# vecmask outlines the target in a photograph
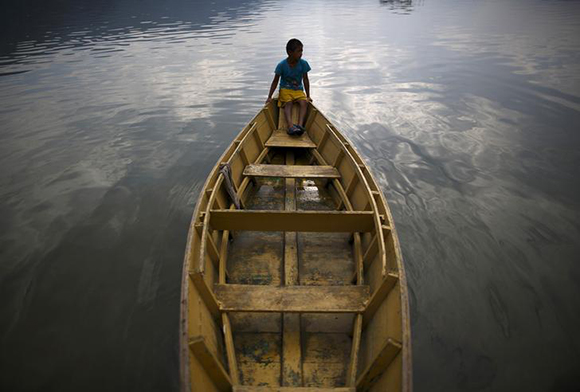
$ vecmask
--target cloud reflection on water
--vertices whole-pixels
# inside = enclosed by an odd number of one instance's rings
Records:
[[[569,38],[579,25],[570,21],[574,4],[503,2],[332,2],[201,2],[194,4],[175,0],[168,3],[142,2],[137,10],[131,2],[86,3],[87,8],[53,9],[57,18],[39,18],[37,34],[15,35],[0,59],[2,142],[0,146],[3,272],[0,295],[10,317],[1,318],[0,327],[8,351],[37,361],[11,362],[4,374],[39,373],[31,388],[51,380],[63,389],[84,388],[95,375],[83,374],[65,380],[52,377],[84,357],[73,345],[98,353],[90,360],[131,384],[165,391],[175,378],[173,358],[180,265],[189,216],[206,175],[230,140],[264,103],[275,64],[283,57],[285,41],[293,35],[305,42],[305,57],[314,68],[311,75],[313,100],[354,143],[388,195],[402,241],[411,287],[417,387],[430,388],[435,380],[442,389],[509,388],[525,374],[530,386],[550,388],[553,379],[564,377],[580,343],[569,332],[579,324],[573,301],[578,273],[574,263],[577,211],[579,151],[574,125],[578,123],[578,41]],[[69,348],[71,354],[48,362],[31,354],[56,345]],[[549,362],[532,359],[537,351],[549,355],[551,349],[536,339],[541,333],[562,355]],[[79,334],[65,334],[62,325],[78,325]],[[106,344],[84,338],[97,335],[111,338]],[[29,336],[44,325],[42,342]],[[521,20],[538,22],[540,34]],[[154,331],[141,327],[161,323]]]

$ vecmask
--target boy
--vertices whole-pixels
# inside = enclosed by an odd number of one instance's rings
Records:
[[[275,69],[275,74],[266,103],[269,103],[280,79],[280,91],[278,101],[278,107],[284,107],[285,116],[288,126],[287,134],[291,135],[301,135],[305,130],[303,126],[307,108],[307,104],[310,99],[310,89],[308,73],[311,69],[307,61],[302,59],[303,45],[298,39],[293,38],[289,40],[286,46],[286,50],[288,57],[280,62]],[[293,102],[297,101],[300,105],[300,111],[298,124],[293,124],[291,115]],[[304,92],[305,88],[306,94]]]

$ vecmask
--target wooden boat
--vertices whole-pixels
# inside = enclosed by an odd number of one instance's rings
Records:
[[[232,391],[236,392],[265,391],[408,391],[412,390],[410,332],[407,287],[394,224],[384,197],[367,167],[349,141],[310,103],[308,108],[305,134],[299,137],[285,134],[284,114],[273,101],[262,109],[238,135],[211,172],[199,197],[190,228],[183,270],[180,343],[180,382],[182,391]],[[295,105],[292,117],[297,118],[299,108]]]

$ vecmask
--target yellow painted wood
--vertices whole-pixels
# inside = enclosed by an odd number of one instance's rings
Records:
[[[229,391],[232,387],[232,383],[230,378],[219,360],[206,345],[205,340],[201,335],[197,337],[193,337],[189,339],[189,345],[190,349],[197,359],[201,364],[212,380],[213,382],[220,391]]]
[[[265,144],[268,147],[275,147],[298,148],[316,148],[316,145],[312,142],[307,133],[305,133],[300,136],[291,136],[287,134],[285,130],[275,130],[271,136]]]
[[[332,183],[338,193],[340,197],[339,205],[336,209],[342,209],[343,204],[347,210],[353,210],[352,206],[343,188],[341,183],[338,179],[334,179]],[[310,151],[313,157],[318,163],[320,165],[327,165],[326,161],[319,152],[315,149]]]
[[[313,106],[309,106],[307,121],[308,136],[320,146],[326,162],[318,161],[318,165],[335,164],[344,182],[332,178],[331,183],[336,186],[328,188],[347,211],[371,210],[377,214],[370,230],[354,235],[354,248],[362,248],[363,263],[359,263],[356,249],[354,253],[359,284],[363,279],[371,288],[366,309],[358,313],[357,318],[363,317],[363,331],[360,342],[361,354],[360,390],[369,389],[374,392],[385,390],[410,391],[412,387],[410,339],[407,290],[398,242],[386,203],[368,168],[349,142]],[[215,230],[222,230],[212,226],[212,210],[224,211],[230,204],[222,186],[216,187],[217,176],[214,168],[200,194],[190,231],[186,255],[185,273],[192,271],[191,279],[185,279],[182,288],[196,291],[196,303],[205,308],[212,308],[218,298],[209,290],[214,282],[226,282],[226,274],[221,259],[227,260],[228,241],[219,241],[227,238],[222,231],[217,237]],[[249,199],[255,189],[248,178],[242,175],[247,164],[260,163],[258,157],[275,159],[275,153],[269,154],[265,145],[274,127],[269,125],[279,120],[276,105],[268,105],[238,136],[239,143],[232,143],[219,161],[232,160],[232,170],[236,189],[245,205],[252,205]],[[324,369],[324,363],[308,363],[308,385],[327,386],[336,385],[333,371],[346,382],[352,383],[352,373],[356,374],[352,367],[357,326],[355,321],[350,362],[346,357],[342,367]],[[319,388],[283,389],[275,384],[283,381],[283,367],[280,358],[277,365],[267,369],[266,362],[257,366],[251,365],[256,374],[271,370],[271,375],[249,383],[257,386],[265,380],[272,387],[263,391],[308,391],[325,390]],[[188,367],[181,350],[181,366],[182,388],[188,385],[184,379],[202,382],[208,376],[195,356]],[[399,351],[391,365],[383,365],[384,360],[378,358],[385,348],[376,347],[391,338],[395,343],[401,342]],[[182,311],[182,331],[187,320],[187,302],[192,303],[192,297],[184,297]],[[285,241],[293,229],[287,227],[279,231],[287,231],[281,238]],[[199,274],[199,262],[205,262],[206,274]],[[279,335],[279,356],[283,356],[282,345],[283,337]],[[353,175],[359,178],[359,183],[349,187]],[[325,265],[321,260],[320,271],[326,274]],[[208,391],[213,391],[213,385],[203,384]],[[376,375],[363,380],[363,373]],[[210,202],[215,187],[217,191],[214,200]],[[217,258],[220,268],[214,268]],[[204,227],[208,230],[202,240]],[[306,182],[310,188],[315,182]],[[347,232],[357,233],[351,227]],[[277,216],[272,215],[268,218],[276,220]],[[216,327],[208,325],[206,331]],[[348,189],[336,187],[337,183]],[[190,384],[183,392],[191,390]],[[291,218],[295,225],[302,225]],[[191,379],[186,371],[191,370]],[[241,315],[253,313],[232,313]],[[212,338],[211,333],[204,338]],[[341,388],[350,391],[354,389]]]
[[[356,385],[357,390],[367,391],[377,379],[380,374],[385,371],[401,349],[401,343],[389,338],[386,341],[376,357],[361,373],[361,374],[357,380]]]
[[[343,157],[344,159],[345,153],[344,155],[344,150],[339,150],[339,151],[336,158],[335,159],[332,165],[332,167],[338,167],[342,161]]]
[[[220,174],[216,182],[212,192],[209,198],[203,219],[203,223],[202,230],[200,235],[201,239],[201,244],[197,266],[197,270],[203,274],[206,267],[205,262],[205,258],[207,250],[207,246],[209,239],[210,235],[208,231],[209,214],[209,210],[212,208],[218,194],[218,190],[224,181],[223,174]]]
[[[297,178],[340,178],[340,174],[337,169],[331,166],[292,165],[252,165],[254,164],[246,166],[243,173],[245,176],[266,177]]]
[[[317,147],[318,152],[319,151],[322,151],[324,148],[329,138],[330,134],[329,132],[324,132]]]
[[[370,300],[365,309],[364,314],[364,324],[365,326],[373,316],[379,307],[398,281],[398,276],[390,272],[382,281],[382,282],[378,289],[374,291]]]
[[[369,286],[279,286],[259,285],[217,284],[215,288],[215,294],[222,311],[241,312],[299,312],[322,313],[359,313],[364,311],[366,303],[369,299]]]
[[[244,206],[247,195],[246,191],[248,190],[248,186],[250,183],[250,178],[245,176],[237,190],[238,197]],[[263,161],[267,159],[270,149],[266,147],[260,154],[257,158],[254,164],[259,164],[263,162]]]
[[[259,132],[255,131],[253,134],[255,140],[258,145],[260,151],[262,151],[264,148],[265,147],[264,143],[261,138]]]
[[[271,130],[274,130],[276,127],[274,120],[270,111],[270,107],[265,107],[262,111],[264,114],[266,118],[268,125]]]
[[[216,386],[210,376],[205,370],[199,361],[186,344],[185,346],[189,356],[189,374],[195,374],[195,382],[190,386],[182,386],[181,391],[184,392],[221,392]]]
[[[194,272],[190,274],[190,278],[192,282],[195,286],[200,296],[210,312],[214,316],[212,317],[218,318],[220,314],[219,310],[219,306],[216,298],[214,294],[208,286],[204,278],[202,273]]]
[[[228,249],[229,231],[225,229],[222,233],[222,238],[220,246],[219,257],[219,270],[218,281],[222,284],[226,283],[226,278],[227,274],[226,271],[227,261]],[[236,207],[231,206],[234,208]]]
[[[358,314],[355,321],[353,331],[353,336],[351,352],[347,374],[346,385],[349,386],[354,387],[355,385],[358,367],[359,355],[361,339],[363,320],[363,315]]]
[[[318,113],[318,110],[311,107],[311,109],[309,113],[305,124],[305,128],[306,130],[310,130],[312,124],[316,117]]]
[[[222,321],[224,337],[226,346],[226,350],[229,368],[229,374],[231,381],[232,385],[239,385],[240,383],[237,363],[234,344],[233,337],[233,333],[229,317],[227,313],[222,313]]]
[[[300,314],[284,313],[282,327],[282,386],[302,386],[302,358],[301,341]],[[299,284],[297,237],[297,232],[284,232],[284,282],[285,286],[292,286]],[[285,178],[285,198],[284,207],[286,211],[296,211],[296,180],[293,178]],[[295,165],[294,153],[290,148],[286,153],[285,161],[286,165]],[[279,165],[281,167],[296,167]]]
[[[263,385],[272,386],[279,386],[281,374],[281,361],[280,350],[281,338],[280,333],[240,333],[236,333],[236,341],[237,358],[242,378],[242,384],[245,386],[259,386]],[[237,314],[231,313],[232,317]]]
[[[241,386],[237,386],[233,388],[233,392],[356,392],[356,388],[348,388],[344,387],[330,388],[303,387],[263,387]]]
[[[228,230],[269,231],[327,232],[367,232],[373,230],[373,213],[365,211],[279,211],[254,210],[212,210],[210,216],[210,224],[214,230]]]
[[[302,373],[303,375],[302,364],[301,335],[301,315],[296,313],[284,313],[283,317],[282,352],[283,356],[282,361],[282,386],[302,386]]]
[[[365,268],[367,268],[378,252],[379,249],[377,241],[377,235],[374,235],[365,252],[363,258],[363,264]]]

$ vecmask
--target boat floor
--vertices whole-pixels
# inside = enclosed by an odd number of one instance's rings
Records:
[[[284,324],[290,320],[280,313],[230,313],[240,380],[241,385],[256,386],[266,386],[341,387],[346,385],[346,375],[352,343],[352,333],[354,314],[315,314],[311,313],[293,314],[299,326],[299,364],[293,363],[285,369],[284,351],[292,348],[284,348]],[[231,244],[227,263],[228,283],[277,286],[284,285],[284,245],[284,232],[257,232],[245,231],[234,233],[235,239]],[[349,233],[297,233],[298,285],[350,285],[355,265]],[[257,178],[246,205],[246,209],[265,210],[285,210],[286,187],[284,178]],[[334,210],[336,206],[323,180],[296,179],[296,210]],[[295,156],[296,164],[308,164],[308,154],[304,152]],[[283,164],[285,157],[283,149],[280,154],[273,155],[271,164]],[[288,371],[293,367],[296,371]]]

